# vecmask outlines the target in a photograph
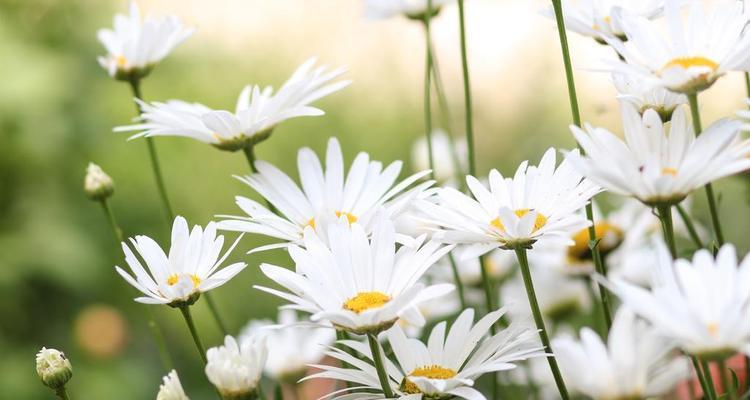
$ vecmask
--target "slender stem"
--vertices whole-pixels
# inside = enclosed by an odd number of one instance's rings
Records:
[[[367,336],[373,359],[384,396],[389,399],[393,397],[393,393],[391,389],[388,375],[386,371],[382,353],[380,345],[377,340],[376,336],[368,332]]]
[[[459,299],[462,310],[467,308],[464,289],[462,281],[459,273],[457,264],[454,257],[452,253],[449,253],[448,255],[451,266],[452,271],[455,285],[456,285]]]
[[[698,248],[703,248],[704,246],[700,237],[698,234],[696,229],[689,215],[686,211],[681,204],[677,204],[676,208],[683,222],[687,228],[691,239]]]
[[[528,262],[526,249],[518,246],[515,250],[519,263],[523,279],[531,309],[536,326],[539,331],[539,336],[542,343],[545,348],[545,352],[554,356],[547,357],[547,359],[562,400],[567,400],[569,396],[552,349],[545,324],[542,315],[535,292]]]
[[[257,399],[260,400],[266,400],[267,398],[265,395],[262,385],[262,381],[260,379],[257,384],[256,391]]]
[[[223,319],[218,311],[218,309],[211,293],[209,292],[202,293],[206,298],[207,303],[210,311],[218,326],[223,336],[230,334]]]
[[[704,378],[706,381],[706,385],[709,391],[709,398],[713,400],[717,399],[717,395],[712,373],[711,372],[710,367],[707,361],[703,359],[699,359],[702,367]]]
[[[750,97],[750,73],[746,72],[744,73],[744,77],[746,88],[746,92],[748,97]]]
[[[55,390],[55,392],[57,396],[60,400],[69,400],[69,397],[66,390],[64,386],[61,387]]]
[[[167,193],[161,169],[155,144],[152,137],[145,137],[151,162],[152,170],[154,175],[164,211],[165,214],[168,219],[167,223],[170,228],[174,219],[174,214]],[[140,88],[140,79],[131,79],[130,83],[133,94],[137,99],[141,100],[142,96]],[[141,111],[140,107],[136,102],[136,112],[140,115]]]
[[[252,173],[259,173],[255,165],[256,159],[254,150],[254,146],[250,145],[252,146],[247,146],[243,148],[243,150]],[[269,210],[274,213],[278,213],[276,209],[271,202],[267,199],[264,200]]]
[[[112,211],[106,198],[102,198],[100,202],[106,217],[113,232],[114,237],[118,244],[123,242],[123,235],[122,231],[119,227],[113,212]]]
[[[706,398],[711,399],[709,389],[703,372],[701,368],[700,363],[697,357],[691,355],[690,358],[692,362],[694,369],[704,395]]]
[[[183,306],[179,308],[186,322],[197,349],[204,364],[207,364],[206,352],[204,347],[199,336],[196,328],[190,311],[189,306]]]
[[[432,124],[431,101],[431,86],[432,52],[430,22],[432,11],[432,0],[427,0],[427,9],[424,14],[425,40],[425,50],[426,48],[425,65],[424,92],[424,107],[425,133],[427,145],[429,166],[432,171],[430,175],[434,178],[435,174],[435,169],[433,149],[432,138]]]
[[[613,320],[610,301],[609,297],[609,293],[606,287],[600,283],[597,283],[597,287],[599,294],[599,299],[601,302],[604,319],[606,326],[605,334],[607,335],[612,325],[612,320]],[[592,255],[595,257],[594,262],[596,272],[603,277],[607,277],[607,269],[599,251],[593,252],[594,248],[598,249],[598,241],[592,244],[591,241],[589,246],[592,251]],[[591,232],[589,232],[590,236],[591,238]]]
[[[442,128],[446,131],[449,141],[451,149],[451,156],[454,167],[454,171],[455,179],[462,189],[465,188],[465,181],[463,178],[465,173],[456,144],[453,134],[453,125],[447,98],[441,76],[436,52],[433,45],[431,52],[433,80],[440,110]]]
[[[337,342],[349,339],[348,338],[346,332],[342,330],[336,329],[336,336]],[[351,355],[347,346],[343,345],[344,344],[337,343],[339,349]],[[348,368],[351,366],[346,362],[342,360],[342,368]],[[347,388],[351,387],[351,382],[348,381],[344,381]]]
[[[153,311],[150,307],[146,307],[148,315],[148,325],[157,347],[160,359],[165,370],[169,371],[173,369],[173,364],[172,359],[162,332],[158,325],[157,325]]]
[[[705,187],[713,229],[719,247],[724,244],[724,238],[721,226],[715,197],[711,183],[707,183]],[[702,134],[702,126],[698,102],[697,93],[688,94],[688,98],[691,112],[693,124],[696,136]]]
[[[487,262],[487,255],[483,255],[479,257],[480,265],[480,270],[482,279],[482,283],[484,290],[487,313],[494,311],[493,290],[493,283],[489,271],[489,266]],[[497,374],[491,374],[493,398],[498,398],[498,389]],[[490,326],[492,336],[497,333],[497,323],[495,323]]]
[[[716,362],[719,369],[720,375],[723,391],[723,395],[728,397],[730,399],[736,399],[735,391],[731,388],[732,384],[729,377],[729,371],[724,360]]]
[[[661,222],[663,232],[665,240],[669,249],[672,258],[676,258],[677,256],[672,217],[671,209],[671,205],[660,205],[656,207],[659,218]]]
[[[476,176],[476,160],[473,128],[472,101],[470,85],[470,76],[468,64],[466,40],[466,33],[464,9],[464,0],[458,0],[460,35],[461,56],[464,94],[466,133],[468,152],[469,175]]]

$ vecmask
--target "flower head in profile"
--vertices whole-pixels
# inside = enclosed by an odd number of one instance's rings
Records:
[[[750,320],[746,317],[750,311],[750,257],[746,257],[739,265],[735,249],[731,244],[722,246],[715,259],[708,250],[700,250],[695,253],[692,260],[680,259],[673,261],[665,247],[660,247],[649,290],[616,277],[612,278],[609,285],[622,302],[637,314],[650,322],[663,335],[674,340],[683,351],[707,359],[721,359],[738,351],[750,351]]]
[[[61,351],[54,349],[43,347],[36,355],[36,370],[39,377],[45,385],[53,389],[57,389],[62,387],[71,379],[73,374],[72,370],[72,366],[68,358]]]
[[[383,168],[382,162],[370,160],[368,153],[359,152],[346,174],[340,143],[333,137],[328,142],[324,171],[319,159],[310,148],[302,148],[298,154],[298,167],[302,189],[288,176],[271,164],[261,161],[255,163],[258,173],[238,178],[261,195],[278,210],[278,215],[257,202],[241,196],[236,197],[236,204],[246,213],[248,217],[231,217],[219,223],[219,229],[262,234],[280,239],[285,242],[271,247],[285,247],[289,242],[302,245],[304,232],[309,227],[316,231],[318,237],[326,240],[329,225],[343,216],[351,223],[358,223],[366,232],[371,232],[375,214],[383,206],[391,218],[409,210],[412,200],[423,192],[432,182],[420,183],[410,190],[406,190],[419,179],[430,172],[424,171],[412,175],[396,184],[402,165],[402,161],[396,161]]]
[[[673,356],[674,342],[665,338],[647,323],[639,319],[629,310],[622,308],[616,314],[606,343],[591,329],[585,326],[580,333],[580,342],[566,335],[554,339],[552,344],[566,383],[570,389],[583,394],[592,399],[603,400],[659,398],[670,392],[677,383],[688,376],[687,364],[685,358]]]
[[[396,233],[392,223],[382,211],[377,216],[371,239],[361,224],[357,223],[350,224],[343,215],[339,222],[328,227],[329,244],[324,243],[312,227],[305,228],[304,248],[295,245],[289,246],[289,253],[296,266],[294,271],[268,264],[262,264],[261,269],[266,276],[290,291],[285,292],[270,288],[255,286],[260,289],[293,303],[284,307],[310,313],[312,321],[330,322],[340,329],[356,334],[377,333],[389,328],[401,317],[417,325],[424,325],[424,319],[416,307],[421,303],[440,296],[454,289],[452,284],[439,284],[428,286],[418,282],[425,272],[441,257],[451,250],[453,246],[443,246],[437,241],[426,241],[426,236],[415,238],[414,243],[396,248]]]
[[[735,0],[718,0],[707,15],[701,1],[690,1],[689,16],[684,22],[680,10],[684,0],[665,0],[665,13],[668,30],[664,30],[655,22],[642,17],[623,13],[620,24],[627,39],[625,43],[615,39],[606,39],[618,52],[625,61],[613,61],[612,67],[615,71],[636,75],[649,84],[666,88],[675,92],[690,94],[705,90],[724,74],[730,71],[745,71],[750,69],[750,37],[745,31],[750,15],[743,12],[743,4]]]
[[[139,79],[147,75],[153,67],[193,33],[193,28],[186,28],[176,16],[167,16],[159,18],[150,15],[142,19],[137,5],[133,0],[130,4],[130,15],[117,14],[114,18],[114,29],[100,29],[97,33],[98,38],[107,51],[107,55],[98,57],[99,64],[113,77],[120,80],[128,80]]]
[[[172,100],[165,102],[146,103],[136,99],[142,110],[139,123],[133,125],[117,127],[114,131],[142,131],[132,137],[175,136],[189,137],[214,146],[222,150],[235,151],[251,146],[268,138],[275,126],[285,120],[297,117],[324,115],[323,111],[309,105],[315,101],[347,86],[351,81],[333,81],[345,72],[345,68],[339,68],[329,71],[326,66],[315,67],[316,59],[310,58],[300,66],[275,94],[271,87],[247,86],[240,93],[234,112],[223,110],[215,110],[198,103],[190,103],[179,100]]]
[[[544,155],[538,166],[529,166],[527,160],[519,166],[513,178],[505,178],[496,169],[489,173],[489,188],[472,176],[467,176],[466,181],[473,197],[452,188],[442,188],[438,193],[438,205],[426,201],[419,204],[430,221],[443,227],[439,237],[446,242],[469,245],[463,253],[462,258],[475,257],[496,248],[530,247],[539,240],[557,240],[571,244],[570,234],[586,227],[588,222],[578,212],[600,189],[575,170],[567,159],[556,167],[556,151],[550,148]]]
[[[267,345],[264,339],[250,336],[238,341],[231,336],[227,335],[224,341],[224,345],[208,349],[206,354],[207,362],[205,368],[205,372],[208,379],[216,388],[224,399],[252,399],[256,393],[267,357]]]
[[[399,326],[395,326],[385,333],[398,365],[386,361],[390,386],[399,397],[415,395],[414,399],[427,398],[431,399],[458,398],[472,400],[487,399],[472,386],[478,378],[485,374],[515,369],[517,362],[545,355],[534,331],[514,324],[492,336],[487,336],[490,328],[504,313],[502,309],[489,313],[474,324],[474,309],[465,309],[448,330],[445,321],[438,323],[431,332],[427,344],[417,339],[408,338]],[[330,348],[327,354],[354,367],[346,369],[324,365],[316,365],[323,371],[304,379],[329,378],[355,383],[361,388],[380,390],[380,384],[370,350],[366,344],[354,341],[341,341],[340,343],[361,354],[362,358],[357,358],[338,348]]]
[[[253,320],[245,327],[240,335],[240,341],[250,337],[263,337],[267,343],[268,351],[264,371],[273,379],[289,383],[294,383],[306,373],[308,365],[320,362],[324,355],[325,346],[331,345],[335,338],[334,331],[326,327],[313,327],[299,324],[295,310],[280,310],[278,314],[278,325],[269,320]]]
[[[624,141],[605,129],[585,125],[584,129],[571,126],[574,136],[587,155],[571,154],[570,159],[583,174],[609,191],[622,195],[631,196],[650,206],[679,203],[694,190],[716,180],[750,168],[750,141],[738,139],[740,121],[721,120],[713,124],[696,138],[682,106],[675,111],[668,130],[657,113],[648,109],[641,117],[633,107],[623,107],[622,114],[625,136]]]
[[[190,400],[185,393],[178,376],[175,370],[171,370],[167,375],[163,377],[163,382],[160,386],[155,400]]]
[[[364,0],[364,12],[365,18],[372,20],[377,20],[390,18],[395,16],[402,15],[415,20],[424,20],[428,7],[428,0]],[[456,0],[432,0],[432,15],[437,15],[443,6]]]
[[[605,45],[604,38],[608,38],[624,40],[626,37],[620,22],[621,14],[624,12],[650,19],[659,16],[663,10],[663,0],[581,0],[577,2],[568,0],[562,2],[564,20],[566,29],[594,39]],[[554,18],[554,13],[552,9],[545,11],[546,15]]]
[[[190,232],[186,220],[178,215],[173,222],[171,245],[168,256],[154,240],[146,236],[137,236],[130,240],[135,254],[126,243],[122,243],[125,259],[134,276],[130,275],[120,267],[116,267],[117,272],[129,283],[145,295],[134,300],[147,304],[165,304],[176,307],[193,304],[202,293],[223,285],[248,265],[244,263],[234,263],[224,268],[219,269],[238,242],[239,238],[223,256],[219,256],[224,243],[224,237],[216,233],[216,224],[211,222],[204,229],[196,225]],[[148,272],[136,254],[145,262]]]
[[[86,175],[84,181],[84,191],[89,198],[96,201],[100,201],[106,199],[112,195],[114,191],[114,183],[111,177],[103,171],[101,167],[93,163],[89,163],[86,170]]]
[[[618,100],[637,109],[641,116],[647,109],[653,109],[661,117],[662,121],[667,122],[671,120],[672,113],[679,106],[687,103],[687,97],[683,94],[676,93],[661,87],[655,87],[644,82],[639,76],[615,73],[611,76],[618,93]]]

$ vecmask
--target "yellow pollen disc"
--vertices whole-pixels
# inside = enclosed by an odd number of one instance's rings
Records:
[[[693,67],[706,67],[715,70],[719,67],[717,63],[705,57],[696,56],[694,57],[686,57],[676,58],[671,60],[665,64],[661,69],[664,70],[675,67],[680,67],[686,69]]]
[[[504,231],[505,229],[505,228],[501,221],[499,217],[497,217],[490,222],[490,225],[496,228],[501,231]]]
[[[345,215],[350,225],[351,224],[357,222],[358,218],[354,215],[348,212],[336,211],[335,213],[337,217],[342,217],[340,216]]]
[[[666,167],[662,169],[662,175],[666,175],[677,176],[678,171],[676,168]]]
[[[389,296],[380,292],[372,291],[374,292],[361,292],[349,299],[343,304],[343,308],[354,312],[358,314],[370,309],[380,308],[391,300]]]
[[[708,324],[707,327],[708,332],[711,336],[715,336],[718,334],[719,326],[719,325],[715,323],[710,323],[712,324]]]
[[[121,55],[116,57],[115,56],[115,61],[116,65],[120,67],[124,67],[127,63],[127,59],[123,56]]]
[[[167,284],[170,286],[172,286],[179,282],[179,276],[176,274],[171,274],[167,279]]]
[[[454,377],[458,374],[451,369],[442,367],[438,365],[429,365],[427,366],[419,367],[412,371],[408,376],[413,377],[421,377],[431,379],[449,379]],[[413,394],[421,393],[417,385],[412,382],[406,377],[402,383],[400,388],[404,393]]]
[[[314,230],[316,227],[316,223],[314,218],[311,218],[307,223],[305,226],[305,227],[309,226],[313,228]]]
[[[542,213],[537,213],[534,224],[533,231],[536,231],[543,227],[547,222],[547,217],[541,214]],[[490,225],[496,228],[501,231],[505,231],[505,227],[499,217],[498,217],[490,221]],[[530,209],[519,209],[514,212],[520,219],[532,210]]]
[[[196,288],[201,284],[202,280],[201,278],[196,275],[192,274],[194,275],[190,275],[190,278],[193,283],[194,287],[196,287]]]
[[[617,240],[611,246],[607,240],[601,240],[598,247],[605,252],[612,250],[621,242],[624,237],[624,233],[621,228],[605,221],[594,224],[595,233],[597,239],[602,239],[608,236],[614,236]],[[573,235],[574,245],[568,248],[568,257],[574,260],[580,260],[590,256],[589,241],[590,238],[588,228],[584,228]]]

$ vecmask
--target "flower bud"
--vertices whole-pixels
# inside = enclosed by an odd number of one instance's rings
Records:
[[[84,191],[89,198],[97,201],[105,199],[111,196],[114,191],[114,184],[112,178],[108,175],[97,165],[93,163],[89,163],[84,183]]]
[[[163,383],[160,387],[155,400],[189,400],[184,391],[178,376],[175,370],[171,370],[168,375],[163,377]]]
[[[63,387],[72,376],[72,365],[62,352],[54,349],[48,349],[44,347],[36,354],[36,370],[43,383],[47,386],[53,389],[58,389]]]
[[[226,335],[224,345],[212,348],[207,351],[207,362],[205,372],[209,380],[217,389],[223,398],[229,400],[249,400],[257,398],[257,390],[267,355],[266,339],[253,337],[243,338],[239,344],[235,338]]]

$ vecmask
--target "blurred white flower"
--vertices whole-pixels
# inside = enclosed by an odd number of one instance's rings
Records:
[[[424,201],[419,205],[430,221],[443,227],[437,236],[448,243],[467,244],[467,248],[462,254],[462,259],[478,256],[496,248],[530,247],[536,242],[542,240],[559,240],[572,244],[569,235],[587,226],[588,222],[577,213],[600,189],[577,172],[566,159],[556,168],[556,152],[551,147],[544,155],[539,166],[529,166],[526,160],[520,165],[513,178],[505,178],[494,168],[489,175],[489,189],[473,176],[467,176],[467,183],[473,197],[452,188],[439,189],[439,205]]]
[[[54,349],[43,347],[36,355],[36,370],[39,377],[45,385],[53,389],[57,389],[62,387],[72,378],[72,366],[68,358],[61,351]]]
[[[636,108],[641,115],[648,109],[652,109],[657,112],[664,122],[671,120],[672,114],[677,107],[687,103],[687,97],[683,94],[676,93],[668,90],[662,87],[656,87],[646,84],[639,76],[616,73],[612,73],[612,79],[618,92],[618,100],[625,105],[629,105]]]
[[[324,356],[325,348],[335,340],[334,330],[330,328],[316,328],[299,324],[295,310],[280,310],[278,314],[278,325],[269,320],[254,320],[248,323],[240,335],[240,343],[246,338],[255,337],[262,337],[267,341],[268,353],[264,370],[271,378],[285,382],[294,383],[300,378],[304,376],[310,364],[318,363]]]
[[[221,394],[223,398],[236,399],[255,398],[251,396],[256,392],[260,381],[267,355],[267,346],[264,339],[253,337],[246,337],[238,343],[232,336],[226,335],[224,345],[208,349],[206,355],[207,361],[205,372],[208,379],[217,389]]]
[[[102,170],[100,166],[90,162],[87,167],[86,174],[84,181],[84,191],[89,198],[93,200],[102,200],[111,196],[114,191],[114,183],[111,177]]]
[[[392,223],[383,213],[379,213],[370,239],[360,223],[350,224],[343,215],[338,223],[329,225],[328,232],[330,247],[318,237],[312,227],[305,228],[304,249],[295,245],[288,247],[289,253],[296,265],[296,271],[264,263],[260,268],[266,276],[291,292],[289,293],[265,287],[255,286],[261,290],[273,294],[293,303],[284,307],[311,313],[311,321],[330,321],[339,329],[358,334],[381,332],[391,326],[401,317],[413,324],[421,326],[426,322],[416,307],[421,303],[442,295],[454,289],[452,284],[440,284],[428,286],[418,282],[425,272],[441,257],[451,250],[453,246],[443,246],[437,241],[426,242],[426,236],[417,237],[413,246],[402,246],[396,251],[396,234]]]
[[[486,254],[486,264],[489,275],[494,281],[501,281],[512,273],[517,264],[517,260],[514,252],[509,250],[495,249]],[[480,261],[478,257],[474,257],[463,259],[459,256],[462,250],[458,249],[453,252],[460,280],[464,286],[477,286],[482,284],[482,275]],[[439,260],[435,267],[431,268],[427,276],[434,281],[440,282],[451,281],[454,279],[451,263],[447,255]]]
[[[595,400],[604,400],[660,398],[670,392],[678,382],[688,377],[687,365],[683,357],[673,357],[674,342],[664,337],[644,321],[637,319],[630,310],[620,309],[614,319],[606,345],[592,329],[585,327],[580,331],[580,342],[566,335],[554,339],[552,345],[567,385],[572,391],[579,392]]]
[[[184,27],[182,23],[177,17],[172,15],[158,18],[149,15],[142,21],[137,4],[133,0],[130,4],[130,15],[117,14],[114,18],[114,29],[100,29],[97,33],[98,38],[107,51],[108,55],[98,57],[99,64],[114,78],[124,80],[139,79],[148,74],[153,67],[193,33],[194,29]]]
[[[673,261],[664,246],[659,249],[657,262],[654,266],[650,291],[616,277],[610,281],[611,290],[629,307],[636,313],[650,322],[664,335],[675,340],[680,348],[689,354],[708,359],[721,359],[738,351],[750,351],[750,319],[746,318],[750,311],[750,257],[746,257],[738,266],[736,251],[732,245],[727,244],[720,249],[715,259],[708,250],[700,250],[694,254],[692,261],[681,259]]]
[[[594,39],[601,43],[605,44],[604,38],[612,38],[625,39],[625,34],[622,29],[620,21],[621,15],[624,12],[650,19],[657,17],[663,12],[664,0],[583,0],[577,1],[563,0],[562,4],[564,21],[566,29]],[[554,18],[554,12],[551,7],[543,13],[549,17]]]
[[[241,238],[238,238],[221,258],[220,254],[225,237],[216,235],[216,223],[210,222],[204,230],[197,224],[190,233],[186,220],[178,215],[173,222],[171,245],[168,257],[154,240],[146,236],[138,236],[130,239],[132,245],[147,266],[147,273],[140,261],[126,243],[122,243],[125,259],[134,275],[133,277],[118,266],[116,270],[127,282],[147,296],[134,299],[138,302],[149,304],[166,304],[177,307],[194,303],[202,293],[223,285],[247,266],[244,262],[235,263],[219,270],[220,265],[224,262]]]
[[[377,20],[389,18],[400,15],[404,15],[412,19],[423,20],[428,7],[428,0],[364,0],[364,17],[371,20]],[[443,6],[456,0],[432,0],[432,15],[437,14]]]
[[[277,209],[278,213],[273,212],[257,202],[241,196],[236,196],[236,203],[248,216],[229,216],[219,223],[219,229],[261,234],[281,239],[284,243],[265,246],[254,251],[287,246],[289,242],[301,245],[304,231],[308,227],[312,228],[322,240],[327,241],[327,226],[338,221],[344,215],[350,223],[358,223],[369,233],[372,229],[372,221],[377,211],[383,206],[392,219],[412,207],[412,200],[432,185],[432,181],[422,183],[407,191],[412,184],[430,172],[424,171],[410,176],[396,184],[402,165],[400,161],[393,162],[384,169],[380,161],[371,161],[367,153],[360,151],[345,176],[343,156],[339,143],[334,137],[328,141],[325,173],[319,159],[310,148],[302,148],[298,154],[298,167],[302,189],[288,176],[271,164],[261,161],[256,162],[258,173],[239,178],[244,183],[253,188]]]
[[[434,168],[433,173],[434,180],[453,186],[458,183],[456,177],[463,177],[467,167],[468,154],[468,150],[465,139],[452,139],[445,131],[437,129],[431,135]],[[414,142],[411,153],[412,167],[413,171],[421,171],[430,169],[429,160],[429,155],[427,139],[423,135]]]
[[[179,100],[170,100],[165,103],[159,102],[147,103],[136,99],[142,111],[139,123],[114,128],[116,132],[133,131],[143,131],[130,138],[160,136],[178,136],[189,137],[214,146],[222,150],[235,151],[251,146],[269,137],[276,125],[288,119],[304,116],[315,116],[324,115],[323,111],[309,105],[314,101],[339,90],[352,82],[347,80],[330,83],[346,71],[343,67],[328,72],[326,65],[314,68],[316,58],[311,58],[302,64],[275,94],[271,87],[247,86],[240,93],[234,113],[223,110],[214,110],[198,103],[189,103]]]
[[[668,131],[656,112],[648,109],[641,117],[636,110],[623,106],[622,113],[625,136],[625,141],[603,128],[595,128],[586,123],[584,130],[571,125],[574,136],[585,152],[585,156],[578,153],[571,153],[570,160],[583,174],[609,191],[622,195],[635,197],[649,206],[678,203],[694,190],[716,180],[750,168],[750,141],[738,139],[740,122],[721,119],[710,126],[696,138],[682,106],[675,111]]]
[[[534,330],[513,324],[494,335],[486,338],[491,326],[505,313],[502,309],[489,313],[473,325],[474,309],[466,309],[456,320],[446,334],[446,321],[441,322],[432,329],[427,346],[419,340],[408,338],[400,327],[396,326],[385,332],[399,366],[386,362],[390,385],[397,396],[419,395],[414,398],[445,398],[452,397],[472,400],[485,399],[484,395],[472,387],[477,379],[484,374],[515,369],[517,362],[535,357],[544,357],[543,347],[538,343],[537,334]],[[381,390],[376,370],[372,365],[372,355],[366,344],[354,341],[339,342],[361,354],[364,358],[355,358],[339,348],[329,348],[328,355],[354,366],[351,370],[323,365],[315,366],[324,371],[305,378],[330,378],[354,383],[366,388]]]
[[[167,375],[163,377],[163,384],[159,388],[159,392],[157,393],[156,400],[189,400],[183,389],[178,376],[175,370],[171,370]]]
[[[684,0],[665,0],[665,15],[669,29],[665,30],[654,22],[642,17],[622,13],[620,24],[627,39],[625,43],[617,39],[604,38],[609,44],[615,48],[625,61],[612,61],[612,69],[619,72],[637,75],[647,84],[663,87],[676,92],[689,94],[707,89],[722,75],[730,71],[747,71],[750,67],[750,36],[745,32],[750,16],[742,12],[743,5],[735,0],[722,0],[711,2],[713,7],[710,13],[706,14],[702,1],[691,1],[688,20],[684,23],[680,10]]]

